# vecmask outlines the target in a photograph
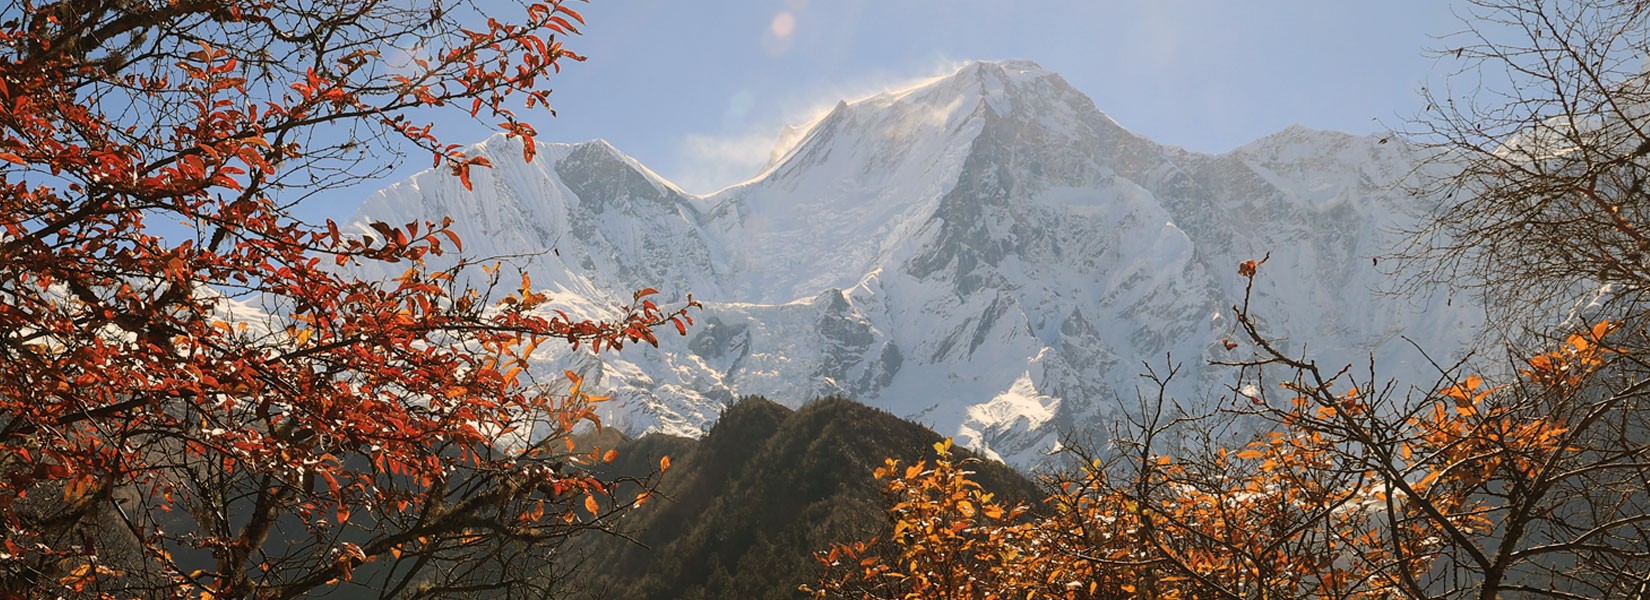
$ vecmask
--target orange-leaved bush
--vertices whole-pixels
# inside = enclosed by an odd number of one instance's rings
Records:
[[[599,423],[577,375],[536,382],[524,368],[533,350],[545,341],[615,348],[630,342],[656,343],[655,328],[688,323],[687,308],[661,310],[643,289],[617,320],[599,323],[546,314],[525,276],[519,290],[498,297],[457,284],[465,277],[425,267],[425,257],[462,249],[448,222],[371,223],[372,235],[345,235],[331,220],[319,226],[296,219],[292,207],[318,191],[368,180],[388,168],[371,157],[426,152],[469,187],[471,170],[488,163],[443,140],[424,119],[443,106],[522,138],[526,160],[532,160],[534,130],[517,112],[549,112],[547,78],[576,56],[561,44],[583,24],[580,14],[557,0],[521,2],[513,15],[446,0],[333,2],[193,0],[142,2],[63,1],[10,3],[0,26],[0,596],[112,595],[292,598],[334,585],[364,586],[389,596],[544,587],[554,584],[554,544],[580,531],[595,528],[641,499],[579,468],[612,455],[573,444],[574,428]],[[407,269],[390,282],[361,279],[354,265],[389,262]]]
[[[933,445],[937,454],[931,465],[925,460],[907,467],[890,458],[873,475],[885,483],[891,504],[887,510],[893,528],[886,539],[837,544],[817,557],[830,571],[816,587],[801,587],[815,597],[916,598],[994,598],[1019,579],[1031,554],[1020,551],[1021,537],[1030,530],[1016,523],[1025,507],[1005,507],[971,478],[966,466],[977,459],[958,459],[951,454],[952,441],[947,439]]]

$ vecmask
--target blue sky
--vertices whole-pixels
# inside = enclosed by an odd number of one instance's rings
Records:
[[[1121,124],[1158,141],[1207,152],[1222,152],[1292,124],[1366,134],[1391,126],[1418,109],[1417,91],[1427,77],[1447,67],[1424,54],[1441,36],[1461,28],[1451,11],[1458,3],[1440,0],[1326,1],[1321,0],[955,1],[852,0],[765,0],[686,2],[679,0],[601,0],[581,7],[589,23],[584,35],[569,42],[591,60],[566,68],[553,97],[561,117],[539,128],[546,140],[573,141],[601,137],[694,192],[707,192],[753,175],[782,125],[805,120],[821,108],[935,74],[967,59],[1025,58],[1058,72]]]
[[[965,60],[1023,58],[1059,73],[1124,126],[1161,142],[1205,152],[1222,152],[1292,124],[1363,134],[1395,127],[1420,108],[1417,89],[1449,66],[1424,53],[1447,43],[1434,39],[1462,28],[1452,11],[1463,9],[1460,0],[1385,0],[1377,2],[1306,0],[1040,0],[1035,2],[906,0],[598,0],[576,6],[588,20],[584,34],[567,42],[590,61],[569,64],[552,84],[552,102],[561,116],[538,124],[542,141],[582,141],[601,137],[692,192],[708,192],[755,174],[782,125],[802,122],[841,99],[855,99],[942,72]],[[478,141],[486,132],[457,123],[442,123],[452,142]],[[429,165],[414,159],[398,176]]]

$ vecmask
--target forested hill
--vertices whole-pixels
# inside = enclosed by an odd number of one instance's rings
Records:
[[[881,486],[870,474],[886,458],[895,456],[907,464],[933,457],[932,444],[942,438],[935,432],[877,409],[839,398],[820,399],[793,410],[762,398],[748,397],[728,407],[711,431],[700,440],[654,433],[618,443],[619,459],[606,467],[613,475],[644,474],[656,467],[661,456],[672,458],[658,497],[623,524],[635,542],[616,536],[588,536],[570,550],[586,564],[601,567],[582,569],[576,597],[641,599],[668,598],[796,598],[798,584],[816,581],[820,569],[810,553],[838,540],[866,538],[887,528]],[[1041,496],[1035,484],[998,462],[983,461],[973,466],[983,486],[1005,498],[1033,502]]]

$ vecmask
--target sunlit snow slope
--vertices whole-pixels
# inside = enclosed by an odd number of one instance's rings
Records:
[[[1233,332],[1229,308],[1242,297],[1237,263],[1271,254],[1257,286],[1256,312],[1289,349],[1307,349],[1325,363],[1375,357],[1390,374],[1425,373],[1421,357],[1397,336],[1408,335],[1441,356],[1458,347],[1475,325],[1476,312],[1441,295],[1397,299],[1376,294],[1385,280],[1371,258],[1389,250],[1392,229],[1414,222],[1427,208],[1400,189],[1419,158],[1402,144],[1296,127],[1219,156],[1199,154],[1156,143],[1125,130],[1059,77],[1027,61],[976,63],[906,90],[843,103],[778,149],[774,162],[753,180],[705,197],[690,196],[604,142],[542,145],[536,160],[524,165],[518,141],[494,138],[480,146],[497,168],[477,171],[472,194],[446,173],[426,172],[376,194],[356,218],[397,223],[453,215],[471,257],[500,256],[554,294],[559,306],[595,316],[647,286],[679,298],[689,292],[707,304],[687,338],[666,335],[659,349],[631,348],[597,357],[560,348],[543,351],[542,375],[574,367],[614,394],[607,421],[634,433],[649,430],[696,436],[735,395],[758,394],[793,406],[822,395],[844,395],[926,424],[972,447],[1021,466],[1036,463],[1064,432],[1110,423],[1133,398],[1145,362],[1161,365],[1168,356],[1185,365],[1174,391],[1193,401],[1220,394],[1233,373],[1208,361],[1243,357],[1220,342]]]

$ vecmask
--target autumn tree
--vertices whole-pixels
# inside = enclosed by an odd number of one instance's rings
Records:
[[[317,192],[373,178],[389,167],[377,157],[426,156],[464,182],[488,161],[442,139],[429,122],[439,113],[478,119],[523,140],[524,159],[533,159],[535,131],[525,115],[549,113],[547,81],[565,61],[582,59],[562,45],[583,24],[579,13],[557,0],[483,6],[442,0],[340,2],[183,0],[10,2],[0,16],[0,589],[5,596],[295,597],[341,585],[419,597],[543,587],[554,575],[538,569],[563,538],[603,526],[646,494],[614,494],[615,482],[590,476],[579,465],[612,457],[602,450],[574,452],[569,436],[577,427],[601,424],[577,374],[537,381],[524,367],[543,342],[603,348],[654,340],[655,327],[687,324],[686,309],[660,310],[643,289],[614,322],[581,321],[542,310],[545,296],[493,269],[511,292],[465,289],[456,270],[432,271],[423,258],[462,250],[446,222],[372,223],[370,236],[297,220],[292,207]],[[350,275],[366,263],[395,263],[406,271],[388,282]]]
[[[1646,413],[1646,291],[1650,291],[1650,207],[1644,200],[1650,165],[1650,77],[1644,57],[1650,52],[1650,6],[1639,0],[1538,1],[1532,0],[1471,1],[1464,32],[1442,39],[1440,60],[1459,69],[1442,86],[1428,90],[1428,107],[1412,124],[1414,139],[1432,148],[1439,172],[1421,192],[1441,197],[1433,224],[1404,249],[1422,279],[1472,286],[1484,295],[1497,323],[1537,333],[1546,349],[1513,351],[1530,359],[1507,370],[1496,386],[1471,377],[1447,382],[1441,411],[1468,411],[1469,431],[1518,447],[1488,455],[1486,441],[1433,448],[1494,483],[1467,481],[1497,533],[1475,546],[1459,545],[1449,570],[1476,574],[1485,597],[1494,592],[1578,597],[1645,597],[1647,503],[1643,462],[1650,439]],[[1446,430],[1443,418],[1414,415]]]
[[[1643,543],[1650,531],[1650,467],[1650,408],[1640,353],[1615,342],[1634,336],[1618,321],[1603,321],[1565,333],[1560,342],[1520,360],[1503,374],[1486,377],[1462,372],[1462,365],[1441,368],[1437,383],[1407,390],[1379,377],[1373,364],[1362,378],[1345,368],[1331,372],[1306,359],[1288,356],[1268,341],[1244,306],[1237,319],[1256,356],[1240,365],[1254,376],[1264,367],[1283,367],[1289,377],[1257,382],[1235,400],[1252,404],[1252,413],[1273,424],[1296,454],[1307,452],[1325,462],[1314,471],[1341,475],[1363,489],[1341,509],[1364,514],[1360,528],[1338,527],[1348,540],[1378,540],[1373,547],[1336,559],[1368,564],[1375,591],[1401,597],[1496,598],[1519,596],[1567,598],[1646,597],[1650,558]],[[1271,464],[1277,440],[1250,446]]]
[[[1161,392],[1175,371],[1147,373],[1158,393],[1147,396],[1112,446],[1098,450],[1072,446],[1075,467],[1050,477],[1050,494],[1037,515],[1021,523],[984,523],[966,475],[952,468],[942,449],[934,468],[887,466],[875,475],[889,480],[892,537],[839,544],[818,555],[826,575],[804,588],[819,597],[1358,599],[1393,598],[1643,598],[1649,594],[1650,555],[1643,540],[1650,539],[1650,413],[1643,379],[1615,367],[1638,358],[1610,344],[1621,325],[1607,321],[1568,335],[1561,345],[1524,360],[1518,373],[1494,382],[1447,367],[1436,385],[1409,391],[1348,369],[1329,370],[1279,350],[1256,325],[1245,304],[1236,311],[1248,358],[1233,363],[1243,374],[1219,419],[1252,418],[1265,426],[1245,443],[1226,444],[1227,435],[1198,435],[1214,426],[1207,415],[1187,415]],[[934,581],[965,582],[968,587],[932,587]],[[1256,264],[1244,264],[1244,277],[1256,276]],[[1021,507],[993,511],[1019,515]]]

